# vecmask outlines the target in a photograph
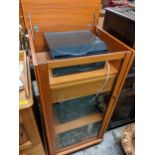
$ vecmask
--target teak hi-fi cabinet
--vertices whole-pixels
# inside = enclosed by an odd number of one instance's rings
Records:
[[[21,0],[22,8],[26,27],[28,31],[30,47],[33,63],[36,78],[39,90],[41,106],[46,132],[47,141],[48,143],[49,155],[64,155],[72,153],[90,146],[99,143],[103,140],[105,132],[116,105],[120,93],[134,57],[134,51],[130,48],[111,35],[95,25],[98,19],[100,3],[100,1],[88,0],[82,0],[78,1],[72,0],[65,0],[61,1],[55,0]],[[106,54],[73,58],[57,60],[50,60],[43,35],[44,32],[55,32],[75,30],[82,30],[84,29],[89,29],[97,36],[107,44],[109,52]],[[107,62],[104,68],[98,70],[90,71],[57,77],[54,77],[52,73],[52,69],[94,63],[103,61]],[[99,110],[96,106],[83,103],[88,98],[92,99],[92,98],[98,91],[107,77],[108,65],[110,69],[109,76],[106,86],[99,92],[102,94],[109,92],[111,96],[105,109],[104,112]],[[76,113],[81,106],[81,109],[78,114]],[[73,100],[76,105],[77,106],[73,106]]]

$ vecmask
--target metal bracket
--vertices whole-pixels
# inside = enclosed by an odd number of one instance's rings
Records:
[[[39,25],[38,24],[34,24],[33,28],[34,30],[34,32],[39,32]]]
[[[94,24],[90,22],[88,23],[88,27],[92,27]]]
[[[88,23],[88,27],[93,27],[96,23],[96,13],[93,13],[93,23],[91,22]]]

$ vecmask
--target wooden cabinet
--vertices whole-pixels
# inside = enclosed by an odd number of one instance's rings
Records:
[[[31,83],[30,72],[28,62],[25,51],[22,51],[21,50],[19,58],[21,64],[22,62],[24,66],[23,77],[24,75],[23,81],[24,85],[24,89],[19,92],[19,133],[19,149],[20,155],[45,155],[44,149],[41,141],[37,126],[34,115],[32,107],[33,105],[33,101]],[[27,83],[26,81],[27,79]],[[27,94],[26,92],[27,90]],[[28,78],[25,78],[26,77]],[[26,85],[28,86],[25,86]]]
[[[30,31],[29,30],[29,35],[32,55],[35,72],[36,77],[41,101],[41,107],[44,119],[50,155],[54,154],[58,155],[69,154],[76,151],[98,143],[103,140],[103,136],[108,124],[114,109],[115,109],[115,105],[122,87],[129,68],[130,68],[130,61],[132,61],[133,55],[133,50],[128,47],[104,31],[97,27],[96,28],[96,34],[108,44],[111,50],[108,54],[76,58],[59,60],[51,60],[48,56],[48,52],[44,51],[39,53],[35,52],[35,49]],[[98,90],[107,76],[107,66],[100,70],[91,71],[83,73],[72,74],[59,77],[53,77],[51,71],[53,68],[60,67],[69,66],[94,62],[99,61],[108,61],[110,66],[110,77],[108,82],[105,88],[102,93],[108,92],[111,93],[111,97],[108,102],[106,109],[104,113],[98,112],[87,114],[81,117],[77,117],[68,121],[62,121],[59,117],[65,119],[66,115],[70,115],[70,119],[76,116],[72,115],[73,111],[78,111],[77,105],[71,108],[71,101],[87,96],[94,95]],[[56,114],[55,109],[61,108],[60,105],[65,106],[68,110],[67,114],[62,115],[63,110]],[[86,133],[83,136],[83,130]],[[78,139],[81,135],[82,139]]]
[[[101,142],[103,140],[105,132],[112,114],[115,108],[116,103],[121,90],[128,72],[130,68],[134,53],[132,49],[127,46],[105,31],[100,28],[95,26],[97,21],[100,7],[100,1],[88,0],[90,1],[78,0],[60,1],[40,0],[39,2],[35,0],[21,0],[24,17],[28,32],[33,64],[39,92],[42,112],[45,126],[49,152],[49,155],[65,155],[96,144]],[[104,54],[74,58],[55,60],[50,59],[43,35],[44,32],[53,32],[77,30],[87,29],[91,31],[108,45],[108,53]],[[107,62],[104,68],[98,70],[90,71],[68,75],[64,75],[60,77],[54,77],[52,73],[52,69],[88,64],[98,62]],[[86,98],[92,100],[98,92],[102,94],[107,92],[111,94],[111,96],[104,110],[96,108],[96,104],[89,104],[88,99],[85,103]],[[108,75],[108,81],[104,89],[101,88],[107,77]],[[90,113],[82,113],[85,107]],[[83,103],[80,111],[80,106],[79,99]],[[36,32],[36,24],[38,24],[38,28]],[[78,117],[76,114],[77,110],[79,113]],[[31,16],[28,16],[30,12]]]
[[[20,146],[19,144],[20,155],[25,155],[23,154],[30,155],[45,155],[42,143],[40,137],[35,120],[33,112],[31,108],[26,108],[28,109],[20,110],[20,116],[19,133],[19,140]]]
[[[132,6],[131,3],[127,6],[118,7],[109,7],[105,8],[105,17],[103,25],[103,29],[114,36],[120,40],[124,43],[133,48],[134,48],[135,38],[135,10],[134,3]],[[117,104],[117,108],[116,108],[108,128],[111,128],[126,124],[134,121],[135,107],[135,92],[134,88],[135,82],[135,66],[134,61],[132,65],[132,66],[125,82],[125,84],[120,96]]]
[[[104,9],[106,10],[104,19],[103,28],[105,30],[109,33],[111,34],[126,44],[131,47],[134,47],[135,39],[135,18],[134,7],[125,6],[123,7],[111,7]]]

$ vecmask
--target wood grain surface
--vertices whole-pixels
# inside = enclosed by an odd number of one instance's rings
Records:
[[[39,32],[34,32],[34,42],[36,49],[37,52],[45,50],[47,48],[44,41],[43,32],[67,31],[74,30],[91,29],[89,28],[92,28],[87,25],[94,24],[92,25],[97,24],[99,15],[100,5],[100,0],[49,0],[21,0],[22,7],[24,18],[25,24],[27,29],[30,28],[30,24],[28,16],[30,13],[31,15],[32,26],[36,25],[35,24],[39,25]]]

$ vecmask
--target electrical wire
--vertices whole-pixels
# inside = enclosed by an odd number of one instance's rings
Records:
[[[109,79],[110,75],[110,66],[108,61],[106,61],[107,67],[107,71],[108,69],[106,79],[105,80],[99,89],[95,96],[89,101],[90,103],[94,101],[102,91],[106,85]]]

